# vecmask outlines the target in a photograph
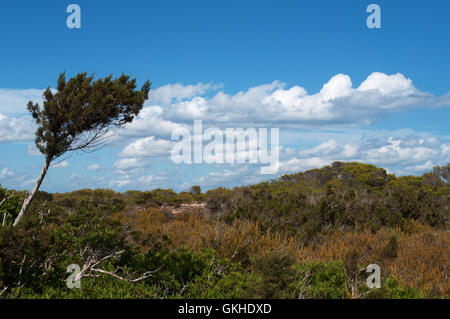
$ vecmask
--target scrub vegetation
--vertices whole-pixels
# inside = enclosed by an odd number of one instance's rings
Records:
[[[104,189],[88,189],[62,194],[37,192],[26,214],[17,226],[12,227],[27,193],[0,188],[0,298],[450,298],[450,287],[448,279],[450,247],[449,226],[450,166],[438,167],[419,177],[409,176],[397,177],[372,165],[336,162],[329,166],[283,177],[268,182],[230,189],[220,188],[203,193],[197,185],[186,192],[177,193],[171,190],[131,191],[120,193]],[[366,271],[360,271],[370,264],[378,264],[381,269],[381,289],[369,289],[366,284]],[[80,289],[66,287],[67,267],[74,264],[79,265]]]

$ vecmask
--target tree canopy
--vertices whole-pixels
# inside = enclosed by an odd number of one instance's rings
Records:
[[[54,159],[69,151],[89,149],[101,142],[112,128],[121,126],[132,121],[142,108],[144,102],[148,97],[151,84],[147,81],[140,90],[136,90],[136,81],[125,74],[114,80],[111,75],[103,79],[94,80],[93,75],[88,77],[86,73],[81,73],[67,81],[63,72],[59,77],[55,94],[49,87],[44,93],[44,100],[42,109],[38,103],[28,102],[28,109],[39,126],[36,132],[36,146],[47,158]]]

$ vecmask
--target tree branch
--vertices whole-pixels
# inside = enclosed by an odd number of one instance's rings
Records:
[[[0,296],[4,295],[2,294],[5,293],[8,288],[8,286],[5,286],[3,290],[0,292]]]
[[[92,273],[99,273],[108,275],[120,280],[125,280],[134,283],[141,281],[153,276],[156,273],[162,269],[163,265],[155,270],[145,272],[140,276],[136,278],[126,278],[119,275],[114,272],[107,271],[96,267],[104,261],[108,260],[121,254],[125,251],[121,250],[122,251],[115,252],[101,258],[98,257],[98,254],[86,258],[86,261],[82,268],[80,272],[74,279],[75,281],[79,280],[84,277],[98,277]],[[93,252],[89,248],[85,248],[81,254],[85,255],[87,251]]]
[[[12,195],[10,196],[8,196],[3,199],[0,203],[0,206],[8,199],[12,197]]]

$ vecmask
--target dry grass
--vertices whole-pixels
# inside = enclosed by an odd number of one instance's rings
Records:
[[[448,270],[450,251],[449,245],[450,239],[448,232],[433,229],[413,221],[402,231],[398,229],[382,228],[374,234],[368,230],[353,232],[335,231],[322,237],[319,243],[303,247],[295,238],[286,238],[279,233],[263,232],[256,222],[236,220],[231,224],[217,221],[210,221],[205,217],[198,214],[181,214],[169,219],[167,212],[156,209],[138,211],[133,218],[122,213],[117,215],[121,222],[131,225],[133,229],[141,232],[146,235],[150,234],[157,239],[165,235],[170,238],[174,248],[186,245],[197,252],[207,248],[214,248],[220,256],[243,261],[247,260],[271,250],[281,250],[294,256],[298,263],[309,261],[319,261],[342,260],[352,251],[356,251],[360,257],[360,266],[366,266],[373,263],[379,264],[385,276],[389,274],[398,278],[403,285],[417,288],[424,293],[450,298],[450,287],[448,279]],[[388,257],[384,254],[385,248],[392,237],[396,237],[398,245],[395,256]]]
[[[379,264],[383,272],[397,277],[403,285],[417,288],[425,293],[440,296],[450,297],[450,286],[448,278],[448,274],[450,251],[450,238],[448,232],[434,230],[430,227],[415,224],[415,230],[406,232],[395,229],[384,228],[373,234],[367,230],[360,232],[336,232],[323,239],[320,244],[314,245],[302,249],[302,255],[308,259],[319,261],[336,260],[343,260],[352,250],[357,251],[361,259],[360,265],[364,266],[373,263]],[[383,256],[384,249],[394,235],[398,240],[397,256],[392,258]]]
[[[119,214],[118,216],[122,223],[131,224],[133,229],[137,230],[146,235],[149,234],[157,238],[165,235],[169,237],[174,247],[179,247],[184,244],[196,251],[200,251],[208,248],[212,248],[216,250],[220,256],[230,258],[236,257],[239,253],[246,252],[249,256],[258,255],[265,251],[275,249],[284,249],[294,254],[299,251],[298,246],[293,238],[289,239],[282,238],[281,234],[275,234],[268,231],[263,233],[257,223],[237,220],[230,225],[219,221],[209,222],[205,217],[194,214],[179,214],[170,220],[165,213],[157,209],[151,209],[146,211],[138,211],[135,217],[129,217],[124,214]]]

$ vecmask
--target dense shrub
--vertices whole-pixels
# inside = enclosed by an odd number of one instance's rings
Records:
[[[264,228],[297,236],[307,243],[316,239],[322,231],[339,227],[350,229],[357,227],[369,227],[375,231],[383,226],[392,227],[402,227],[408,220],[413,219],[429,225],[443,229],[447,226],[449,219],[449,209],[450,187],[447,180],[441,176],[447,174],[445,169],[435,169],[440,178],[432,174],[416,177],[407,176],[398,178],[375,166],[358,163],[343,163],[337,162],[330,166],[292,175],[285,175],[278,180],[228,190],[220,188],[206,193],[207,204],[217,217],[229,222],[235,219],[246,219],[256,221]]]
[[[382,283],[380,289],[375,289],[368,292],[367,297],[370,298],[396,299],[414,299],[423,298],[424,296],[419,290],[411,287],[405,287],[400,284],[398,280],[394,277],[390,276],[385,279]]]
[[[287,297],[294,298],[309,298],[332,299],[340,299],[348,297],[347,293],[348,279],[346,271],[341,262],[334,261],[323,263],[317,263],[311,262],[300,265],[296,267],[296,280],[291,283],[287,292]]]
[[[290,255],[285,252],[275,251],[268,251],[264,255],[256,257],[253,263],[253,268],[259,277],[259,280],[254,282],[253,286],[251,288],[254,295],[259,298],[281,298],[284,296],[286,288],[294,281],[295,277],[294,278],[295,273],[293,267],[295,259]]]

